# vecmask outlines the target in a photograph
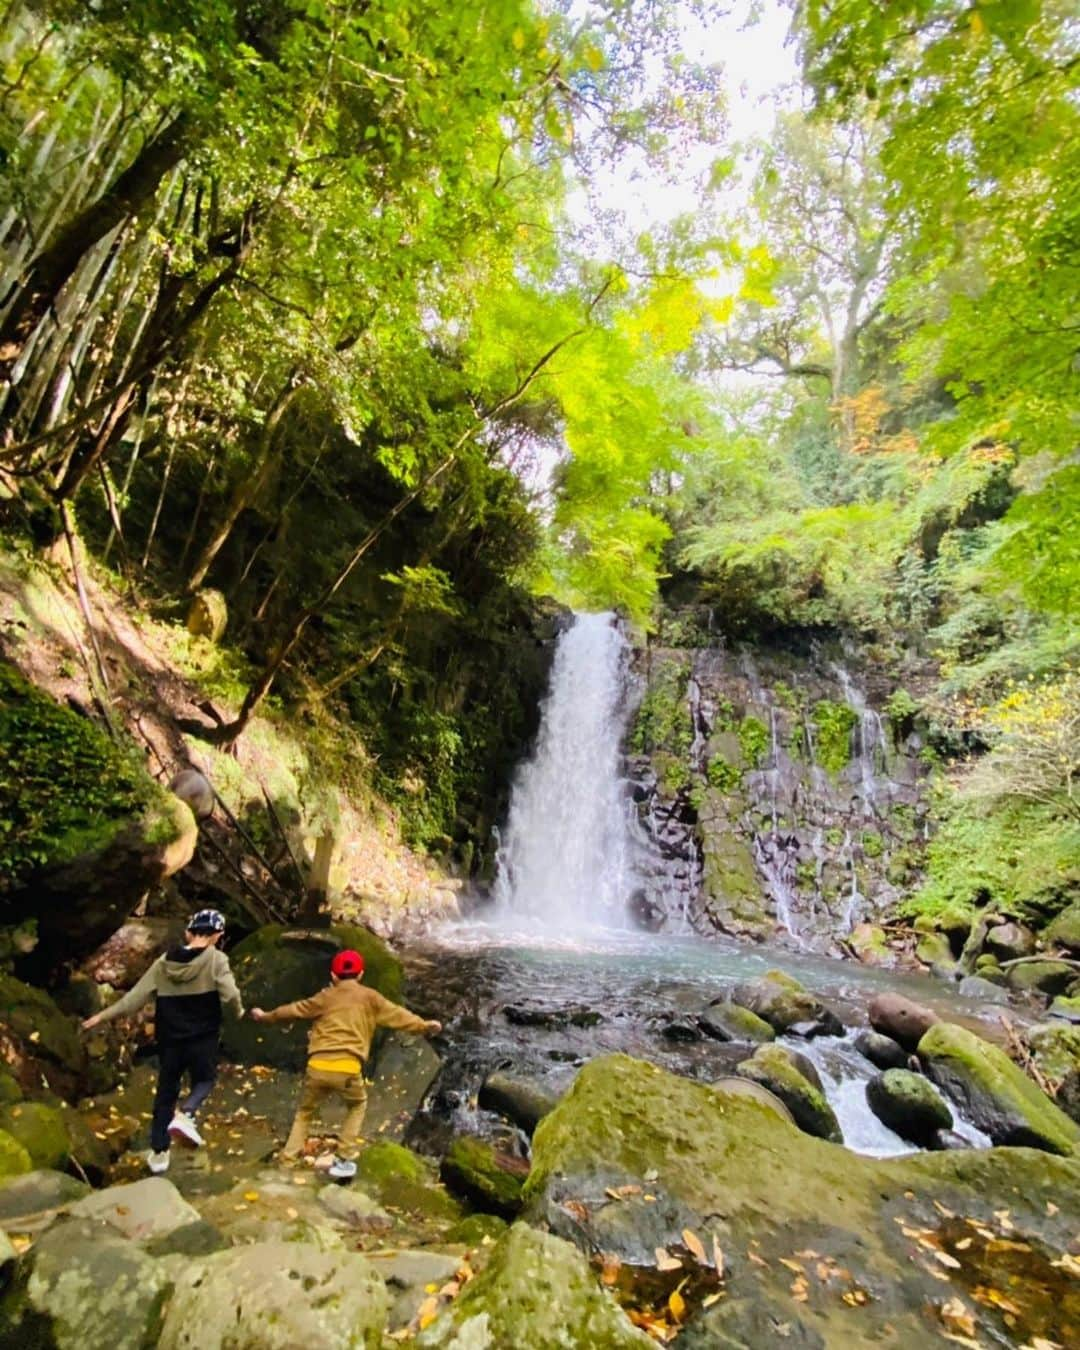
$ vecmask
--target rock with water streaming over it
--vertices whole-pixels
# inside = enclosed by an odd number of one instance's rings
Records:
[[[963,1108],[965,1115],[995,1143],[1040,1149],[1069,1157],[1080,1152],[1080,1126],[1064,1114],[1004,1052],[958,1025],[941,1022],[928,1030],[918,1046],[918,1053],[929,1077]]]
[[[838,1143],[844,1142],[840,1125],[823,1092],[820,1078],[812,1065],[786,1047],[778,1045],[761,1045],[752,1056],[737,1067],[736,1074],[760,1084],[780,1099],[789,1110],[797,1126],[808,1134]]]
[[[974,1150],[922,1153],[884,1160],[867,1158],[797,1131],[765,1105],[666,1072],[650,1064],[617,1055],[591,1061],[534,1136],[532,1172],[526,1185],[526,1216],[591,1253],[604,1252],[632,1289],[636,1279],[655,1301],[691,1275],[682,1292],[688,1309],[678,1344],[748,1350],[777,1346],[950,1345],[950,1329],[940,1310],[956,1298],[970,1314],[979,1343],[1032,1343],[1035,1336],[1066,1345],[1077,1306],[1065,1259],[1080,1219],[1080,1162],[1025,1150]],[[1018,1312],[1007,1328],[1000,1307],[971,1300],[975,1285],[1005,1287]],[[656,1249],[675,1254],[681,1263],[663,1286]],[[704,1251],[703,1263],[686,1244],[688,1231]],[[726,1295],[706,1308],[703,1297],[722,1289]],[[716,1252],[722,1256],[723,1281],[716,1279]],[[1019,1248],[1001,1249],[1004,1236]]]
[[[939,1131],[952,1129],[953,1121],[952,1113],[935,1087],[922,1075],[900,1068],[888,1070],[869,1081],[866,1087],[867,1104],[882,1123],[897,1134],[921,1148],[936,1148]]]

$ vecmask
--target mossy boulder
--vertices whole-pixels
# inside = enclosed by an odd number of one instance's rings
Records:
[[[368,1193],[389,1209],[403,1211],[421,1219],[454,1222],[462,1217],[461,1207],[439,1182],[434,1165],[402,1145],[381,1139],[365,1147],[357,1159],[356,1185]]]
[[[0,924],[17,924],[30,917],[37,920],[39,942],[27,965],[45,971],[59,957],[67,961],[93,951],[128,915],[145,892],[191,860],[198,832],[189,809],[151,778],[135,745],[117,744],[95,724],[37,689],[10,665],[0,662],[0,756],[6,769],[0,780],[0,817],[8,823],[0,849]]]
[[[47,1170],[34,1170],[0,1182],[0,1225],[17,1231],[20,1223],[69,1205],[89,1194],[90,1187],[76,1178],[65,1173]]]
[[[4,1130],[0,1129],[0,1186],[9,1179],[30,1172],[33,1166],[28,1152],[22,1143]]]
[[[731,994],[732,1002],[751,1011],[781,1034],[800,1024],[823,1024],[823,1028],[838,1033],[843,1030],[839,1021],[819,1000],[792,977],[779,970],[771,970],[761,977],[742,982],[735,987]]]
[[[21,1087],[13,1075],[5,1071],[0,1071],[0,1105],[7,1105],[22,1100],[24,1095]]]
[[[440,1175],[447,1187],[477,1209],[493,1213],[505,1218],[513,1218],[521,1209],[523,1180],[529,1165],[499,1153],[489,1144],[472,1136],[460,1136],[452,1141],[441,1163]]]
[[[421,1332],[414,1342],[419,1347],[483,1348],[495,1350],[561,1350],[574,1346],[598,1350],[646,1350],[655,1343],[634,1325],[608,1292],[601,1288],[583,1256],[568,1242],[518,1222],[498,1241],[483,1272],[472,1281],[436,1321]]]
[[[888,944],[884,929],[877,925],[865,922],[857,925],[848,937],[847,942],[859,960],[866,964],[881,966],[890,965],[894,960],[894,955]]]
[[[85,1051],[79,1037],[76,1020],[65,1015],[45,991],[0,971],[0,1034],[13,1075],[24,1089],[33,1084],[40,1086],[42,1079],[60,1096],[71,1097],[79,1093],[87,1067]]]
[[[752,854],[738,822],[742,806],[741,798],[737,808],[732,806],[730,798],[720,786],[709,786],[703,792],[695,828],[702,859],[702,891],[712,922],[721,930],[735,935],[762,938],[769,936],[775,927],[768,909],[765,889],[757,872]]]
[[[841,1143],[843,1138],[839,1123],[820,1086],[820,1079],[816,1085],[802,1070],[795,1055],[783,1045],[760,1045],[751,1058],[736,1066],[736,1075],[761,1085],[777,1096],[789,1110],[797,1126],[812,1136]]]
[[[1076,996],[1059,996],[1052,1001],[1047,1011],[1049,1016],[1074,1024],[1080,1024],[1080,995]]]
[[[1035,1025],[1027,1030],[1025,1038],[1029,1050],[1039,1071],[1056,1087],[1054,1102],[1074,1120],[1080,1122],[1080,1026],[1053,1022]]]
[[[768,1022],[747,1008],[723,999],[710,1005],[698,1019],[699,1025],[711,1037],[723,1041],[767,1043],[775,1039],[775,1032]]]
[[[1030,1147],[1069,1157],[1080,1150],[1080,1128],[1043,1093],[1004,1052],[962,1027],[942,1022],[929,1029],[918,1045],[918,1055],[929,1077],[963,1108],[965,1114],[996,1143]]]
[[[1011,967],[1007,974],[1008,986],[1017,992],[1042,994],[1052,997],[1065,993],[1075,978],[1075,970],[1067,962],[1048,960],[1027,961]]]
[[[507,1229],[507,1221],[496,1215],[478,1213],[467,1216],[451,1227],[446,1234],[446,1242],[461,1244],[471,1247],[497,1241]]]
[[[326,929],[291,929],[278,925],[265,925],[239,943],[229,957],[246,1007],[272,1008],[314,994],[328,984],[330,960],[337,951],[347,948],[358,950],[365,959],[364,982],[395,1002],[401,1000],[402,966],[383,942],[366,928],[342,924]],[[243,1063],[262,1063],[285,1069],[298,1070],[305,1066],[308,1026],[302,1022],[265,1025],[247,1020],[226,1022],[222,1040],[229,1055]]]
[[[936,1088],[923,1076],[905,1069],[888,1069],[869,1081],[866,1086],[866,1097],[871,1110],[883,1124],[901,1137],[924,1149],[936,1146],[938,1131],[951,1129],[953,1124],[952,1113]]]
[[[1000,1233],[994,1212],[1008,1206],[1009,1239],[1027,1244],[1025,1279],[1064,1293],[1071,1279],[1060,1262],[1080,1222],[1080,1161],[1022,1149],[917,1153],[881,1161],[801,1133],[764,1105],[621,1055],[593,1059],[582,1068],[570,1090],[535,1132],[524,1216],[587,1251],[619,1258],[622,1273],[656,1294],[656,1247],[683,1254],[683,1229],[693,1230],[705,1248],[710,1269],[713,1238],[724,1255],[726,1296],[706,1310],[692,1290],[685,1289],[689,1313],[678,1343],[704,1347],[812,1346],[843,1350],[874,1344],[901,1346],[950,1344],[924,1311],[960,1297],[973,1312],[977,1339],[986,1343],[1047,1333],[1067,1344],[1068,1308],[1057,1318],[1056,1303],[1042,1331],[1022,1314],[1011,1332],[991,1305],[971,1304],[971,1285],[994,1285],[993,1258],[980,1239],[955,1252],[952,1264],[940,1264],[918,1240],[924,1232],[951,1254],[955,1243],[974,1232],[967,1219]],[[827,1280],[816,1275],[816,1259],[845,1274]],[[672,1289],[692,1266],[673,1275]]]
[[[71,1150],[70,1136],[62,1111],[56,1107],[40,1102],[18,1102],[0,1108],[0,1128],[24,1146],[35,1169],[62,1170],[67,1164]]]
[[[1035,934],[1024,925],[1014,922],[1006,922],[988,928],[984,942],[984,950],[1002,962],[1027,956],[1034,952],[1036,944]]]
[[[957,965],[947,937],[939,932],[931,932],[921,935],[914,950],[916,957],[938,975],[945,978],[950,977]]]
[[[1080,954],[1080,902],[1075,902],[1055,918],[1045,929],[1044,936],[1047,942],[1063,947],[1074,954]]]

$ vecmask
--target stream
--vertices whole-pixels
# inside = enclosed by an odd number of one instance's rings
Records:
[[[448,926],[409,953],[410,997],[417,1007],[445,1022],[443,1071],[414,1130],[414,1142],[434,1147],[456,1128],[498,1138],[525,1154],[528,1140],[476,1105],[476,1093],[488,1073],[507,1069],[561,1095],[581,1065],[596,1055],[624,1052],[704,1082],[731,1074],[751,1047],[714,1040],[700,1031],[696,1020],[711,1002],[725,997],[735,984],[779,966],[819,996],[845,1024],[845,1036],[780,1039],[813,1061],[850,1149],[878,1157],[910,1152],[912,1146],[881,1124],[865,1104],[865,1085],[878,1071],[854,1048],[854,1034],[866,1024],[866,1003],[885,990],[906,994],[954,1020],[987,1028],[1000,1015],[1000,1007],[963,999],[941,981],[769,945],[753,945],[720,936],[706,938],[673,924],[660,933],[647,933],[633,923],[634,895],[658,867],[642,834],[623,773],[623,746],[632,698],[625,639],[611,615],[580,615],[559,641],[535,752],[519,770],[500,847],[493,897],[468,920]],[[976,1148],[990,1141],[957,1115],[955,1131]]]

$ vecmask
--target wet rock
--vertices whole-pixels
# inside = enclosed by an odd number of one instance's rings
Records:
[[[79,1180],[62,1172],[34,1169],[0,1184],[0,1226],[18,1230],[25,1224],[27,1229],[43,1226],[40,1220],[89,1194],[91,1188]]]
[[[328,984],[330,960],[336,951],[346,948],[358,949],[365,958],[364,982],[397,1003],[401,999],[402,968],[387,946],[370,931],[356,926],[339,924],[325,930],[289,929],[276,924],[262,927],[238,944],[229,958],[246,1007],[258,1006],[268,1010],[287,1002],[313,995]],[[308,1025],[301,1021],[268,1025],[252,1021],[229,1019],[223,1025],[223,1043],[229,1056],[243,1063],[261,1063],[299,1072],[305,1066]]]
[[[1002,961],[1019,958],[1033,954],[1036,944],[1035,934],[1026,926],[1013,922],[1008,922],[989,928],[984,941],[984,949]]]
[[[430,1250],[404,1250],[371,1253],[369,1257],[373,1268],[385,1283],[391,1302],[388,1322],[391,1329],[401,1328],[411,1322],[428,1296],[429,1287],[440,1288],[453,1278],[460,1264],[458,1258]]]
[[[30,1172],[33,1166],[29,1154],[20,1142],[0,1129],[0,1187],[11,1178]]]
[[[654,1343],[636,1328],[608,1292],[599,1285],[582,1255],[568,1242],[518,1223],[496,1244],[485,1270],[467,1285],[439,1318],[416,1337],[416,1346],[484,1350],[563,1350],[570,1346],[595,1347],[599,1350],[648,1350]]]
[[[1080,1027],[1061,1022],[1049,1022],[1030,1027],[1025,1034],[1025,1041],[1039,1072],[1056,1087],[1054,1098],[1057,1105],[1075,1121],[1080,1122]]]
[[[406,1212],[416,1218],[452,1222],[461,1219],[461,1207],[439,1182],[432,1164],[407,1148],[393,1142],[381,1140],[367,1146],[358,1157],[355,1184],[390,1209]]]
[[[788,1109],[800,1129],[816,1137],[842,1143],[842,1135],[839,1124],[822,1090],[815,1070],[816,1084],[805,1074],[797,1056],[785,1047],[777,1045],[758,1046],[753,1056],[737,1067],[736,1074],[760,1084],[778,1097]]]
[[[55,1346],[57,1350],[138,1350],[156,1344],[161,1324],[161,1309],[172,1282],[165,1268],[107,1226],[85,1220],[58,1224],[36,1240],[28,1258],[29,1275],[5,1305],[10,1321],[10,1344]]]
[[[70,1136],[61,1110],[41,1102],[20,1102],[0,1108],[0,1128],[21,1143],[27,1152],[35,1169],[61,1169],[67,1164],[71,1149]]]
[[[932,1010],[894,992],[877,995],[870,1003],[868,1009],[868,1018],[873,1029],[892,1038],[908,1050],[914,1050],[925,1033],[940,1020]]]
[[[342,1186],[330,1184],[320,1190],[318,1196],[320,1205],[335,1218],[362,1232],[387,1232],[394,1224],[389,1213],[367,1194],[353,1186]]]
[[[160,1350],[293,1350],[299,1346],[348,1346],[379,1350],[386,1321],[388,1301],[385,1286],[366,1257],[348,1251],[327,1253],[298,1243],[266,1242],[220,1252],[190,1263],[178,1277],[158,1344]]]
[[[866,1085],[867,1102],[874,1114],[887,1128],[921,1148],[935,1147],[937,1133],[942,1130],[951,1130],[953,1123],[952,1113],[935,1087],[922,1075],[900,1068],[888,1070],[872,1079]]]
[[[558,1095],[535,1081],[505,1073],[499,1072],[488,1076],[481,1087],[478,1097],[479,1107],[498,1112],[522,1128],[530,1136],[538,1123],[558,1102]]]
[[[939,1130],[931,1147],[937,1150],[961,1150],[973,1148],[971,1142],[954,1130]]]
[[[979,975],[965,976],[960,982],[958,992],[962,997],[978,999],[982,1001],[999,1005],[1007,1005],[1009,1001],[1008,992],[1002,987]]]
[[[523,1181],[529,1166],[520,1160],[497,1152],[488,1144],[472,1136],[459,1136],[450,1145],[440,1167],[440,1176],[449,1189],[478,1209],[497,1214],[505,1218],[512,1218],[521,1210]]]
[[[1065,962],[1050,960],[1034,960],[1021,963],[1010,968],[1007,975],[1009,987],[1022,993],[1040,993],[1052,997],[1065,993],[1075,977],[1074,969]]]
[[[878,1068],[882,1070],[907,1068],[908,1052],[897,1042],[890,1037],[871,1030],[864,1029],[856,1037],[854,1043],[856,1049],[866,1058]]]
[[[866,964],[878,966],[886,966],[892,964],[894,957],[888,944],[885,932],[880,926],[865,922],[856,925],[846,940],[858,959]]]
[[[726,1095],[735,1095],[749,1098],[771,1110],[782,1119],[792,1125],[797,1124],[790,1110],[778,1096],[760,1083],[747,1078],[726,1077],[712,1081],[712,1085],[716,1091]]]
[[[1073,954],[1080,955],[1080,902],[1074,902],[1071,906],[1058,915],[1047,927],[1044,932],[1044,937],[1047,942],[1063,947]]]
[[[664,1023],[660,1029],[660,1033],[666,1040],[678,1043],[694,1043],[702,1040],[703,1034],[696,1020],[685,1017]]]
[[[1066,1021],[1075,1024],[1080,1024],[1080,996],[1074,997],[1070,996],[1066,997],[1059,996],[1052,1001],[1047,1011],[1048,1016]]]
[[[775,1032],[768,1022],[747,1008],[725,1001],[716,1001],[700,1015],[698,1021],[703,1031],[714,1038],[723,1041],[767,1043],[775,1039]]]
[[[1080,1126],[1070,1120],[1002,1051],[963,1028],[949,1023],[938,1023],[921,1039],[917,1053],[929,1077],[963,1108],[965,1115],[996,1143],[1041,1149],[1061,1155],[1071,1155],[1080,1150]]]
[[[920,1249],[900,1228],[930,1229],[947,1246],[972,1233],[967,1217],[992,1229],[1007,1194],[1011,1236],[1039,1253],[1028,1273],[1064,1292],[1063,1272],[1049,1264],[1068,1249],[1080,1218],[1080,1161],[1019,1149],[920,1153],[884,1160],[868,1158],[798,1132],[760,1103],[731,1095],[619,1054],[591,1060],[533,1138],[533,1168],[526,1186],[526,1216],[591,1253],[604,1252],[655,1277],[655,1247],[682,1252],[682,1230],[691,1229],[710,1253],[713,1236],[724,1251],[728,1295],[706,1311],[689,1298],[692,1313],[678,1339],[701,1349],[813,1345],[842,1348],[878,1344],[915,1346],[933,1343],[925,1308],[959,1296],[978,1321],[977,1338],[990,1343],[1000,1314],[970,1301],[970,1280],[992,1283],[992,1261],[958,1251],[956,1269],[918,1260]],[[819,1296],[812,1265],[806,1265],[809,1298],[798,1299],[799,1281],[781,1260],[797,1260],[803,1248],[822,1253],[846,1271],[844,1288],[870,1294],[857,1309],[839,1297]],[[1038,1322],[1021,1321],[1011,1335],[1022,1341],[1040,1333]],[[963,1217],[949,1229],[934,1201]]]
[[[582,1006],[554,1009],[532,1008],[521,1005],[508,1005],[502,1010],[506,1020],[515,1025],[559,1030],[568,1027],[589,1028],[599,1025],[604,1019],[598,1011]]]
[[[821,1015],[815,1019],[793,1023],[788,1029],[788,1035],[797,1036],[803,1039],[812,1039],[822,1036],[841,1036],[844,1032],[843,1024],[837,1016],[828,1009],[823,1009]]]
[[[370,1137],[400,1142],[438,1075],[442,1060],[427,1038],[391,1030],[379,1047],[377,1057],[378,1068],[376,1076],[368,1091],[368,1105],[365,1117],[365,1133]]]
[[[776,1032],[782,1034],[797,1023],[816,1022],[824,1018],[827,1011],[821,1003],[795,980],[781,971],[773,970],[762,977],[739,983],[732,992],[731,1001],[748,1009],[771,1025]]]
[[[101,1191],[93,1192],[73,1204],[69,1211],[73,1217],[106,1223],[131,1241],[146,1242],[163,1237],[185,1226],[200,1221],[200,1215],[181,1195],[175,1186],[164,1177],[152,1176],[132,1183],[114,1186]]]

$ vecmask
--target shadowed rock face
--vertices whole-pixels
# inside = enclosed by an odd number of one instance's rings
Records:
[[[610,1253],[654,1281],[657,1246],[679,1253],[692,1267],[682,1234],[688,1228],[701,1239],[711,1268],[713,1238],[724,1255],[723,1300],[692,1314],[681,1339],[694,1346],[755,1347],[773,1343],[778,1325],[787,1327],[784,1343],[813,1346],[948,1344],[941,1310],[955,1297],[997,1336],[1060,1338],[1079,1308],[1066,1302],[1066,1273],[1050,1263],[1066,1250],[1080,1216],[1080,1163],[1024,1149],[923,1154],[878,1162],[800,1133],[763,1106],[620,1055],[592,1061],[579,1074],[571,1091],[535,1131],[533,1169],[526,1185],[526,1217],[588,1250]],[[991,1273],[1004,1234],[1022,1245],[1027,1283],[1010,1287],[1029,1320],[1008,1331],[999,1310],[972,1302],[971,1290],[998,1276]],[[1062,1293],[1048,1302],[1047,1287]]]

